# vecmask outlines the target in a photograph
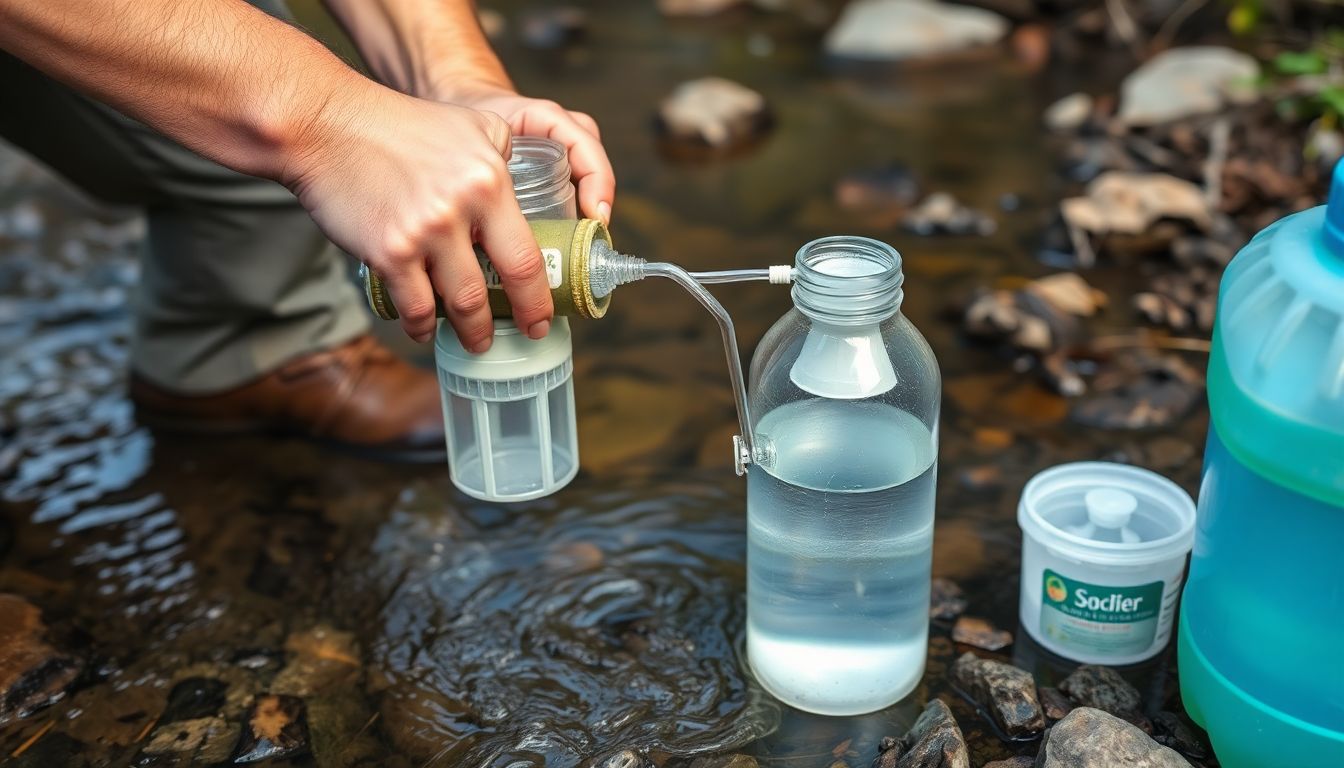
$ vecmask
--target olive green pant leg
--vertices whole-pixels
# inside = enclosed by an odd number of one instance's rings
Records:
[[[369,329],[363,300],[350,281],[347,261],[324,237],[290,192],[279,184],[239,174],[207,160],[113,110],[80,95],[0,51],[0,134],[93,195],[106,201],[143,207],[149,233],[142,258],[142,275],[135,306],[135,335],[130,356],[133,369],[153,382],[176,391],[203,394],[233,388],[264,375],[290,359],[346,342]]]

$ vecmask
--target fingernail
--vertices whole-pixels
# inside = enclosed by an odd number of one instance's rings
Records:
[[[611,205],[604,201],[599,203],[597,207],[598,215],[604,225],[610,225]]]
[[[531,325],[528,330],[528,335],[531,339],[536,340],[543,338],[548,334],[551,324],[549,320],[543,320]]]
[[[418,343],[425,343],[429,341],[433,336],[433,332],[424,332],[426,333],[419,334],[413,337],[414,341]]]
[[[470,351],[475,354],[481,354],[489,350],[492,345],[492,339],[488,338],[479,342],[470,348]]]

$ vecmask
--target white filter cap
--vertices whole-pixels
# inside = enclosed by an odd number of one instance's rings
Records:
[[[1025,534],[1055,551],[1084,563],[1117,565],[1156,562],[1187,553],[1194,539],[1195,506],[1189,495],[1172,481],[1140,467],[1101,462],[1081,462],[1056,466],[1037,474],[1024,488],[1018,510],[1018,521]]]
[[[897,378],[877,324],[848,328],[815,322],[807,335],[799,354],[790,371],[790,379],[803,390],[821,397],[833,399],[862,399],[887,392],[897,384]]]

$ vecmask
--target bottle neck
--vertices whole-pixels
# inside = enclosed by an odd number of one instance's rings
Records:
[[[851,236],[834,236],[811,241],[797,252],[792,297],[796,307],[815,322],[837,326],[861,326],[879,323],[898,313],[903,297],[903,275],[900,254],[891,246],[873,239]]]
[[[524,214],[551,212],[553,208],[564,206],[572,200],[574,193],[571,170],[565,148],[559,143],[549,139],[534,137],[515,137],[512,142],[512,150],[508,166],[516,197]]]

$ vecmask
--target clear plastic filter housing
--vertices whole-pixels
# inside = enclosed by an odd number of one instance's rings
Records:
[[[482,500],[500,502],[522,501],[549,495],[566,485],[576,475],[579,461],[572,375],[572,345],[568,320],[557,315],[546,338],[531,340],[510,321],[496,319],[493,346],[482,355],[465,351],[447,321],[440,321],[435,338],[435,360],[441,391],[451,476],[455,485],[466,494]],[[576,211],[570,166],[563,146],[548,139],[515,136],[508,166],[522,211],[530,219],[575,219]]]
[[[1103,462],[1081,462],[1056,466],[1035,476],[1024,488],[1017,513],[1023,537],[1019,611],[1022,628],[1050,651],[1078,662],[1104,664],[1129,664],[1146,660],[1165,648],[1170,638],[1188,554],[1194,540],[1195,506],[1189,495],[1173,482],[1143,468]]]
[[[927,648],[940,386],[938,365],[926,341],[899,311],[904,289],[900,255],[890,246],[867,238],[831,237],[809,243],[798,252],[793,273],[794,308],[769,329],[752,362],[749,411],[755,437],[755,462],[748,470],[748,598],[747,653],[754,675],[771,694],[797,708],[826,715],[852,715],[879,710],[910,694],[922,677]]]

